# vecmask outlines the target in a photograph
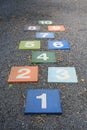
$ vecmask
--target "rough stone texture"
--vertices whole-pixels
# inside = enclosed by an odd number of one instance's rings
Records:
[[[87,0],[48,0],[9,0],[0,0],[0,130],[87,130],[87,80],[87,24]],[[23,28],[25,24],[34,25],[38,25],[38,20],[52,20],[55,25],[61,25],[61,24],[65,25],[66,31],[60,33],[56,33],[55,38],[61,40],[65,39],[69,40],[71,47],[71,51],[56,51],[56,54],[58,61],[57,63],[47,64],[39,64],[39,82],[37,83],[18,84],[8,85],[7,81],[11,66],[31,65],[31,51],[22,51],[18,50],[19,42],[21,40],[30,40],[35,39],[35,31],[24,32]],[[51,115],[44,114],[38,115],[24,115],[24,108],[25,94],[27,88],[49,88],[60,89],[61,93],[61,98],[63,110],[63,114],[59,116],[59,115]],[[75,66],[78,78],[78,84],[71,84],[47,83],[47,73],[48,67],[53,66]],[[47,40],[41,40],[42,45],[40,50],[47,50]],[[42,26],[40,31],[47,31],[46,26]]]

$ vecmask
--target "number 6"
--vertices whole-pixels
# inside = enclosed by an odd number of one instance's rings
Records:
[[[57,41],[59,42],[54,42],[53,45],[54,46],[58,48],[64,47],[63,46],[63,45],[61,41]]]

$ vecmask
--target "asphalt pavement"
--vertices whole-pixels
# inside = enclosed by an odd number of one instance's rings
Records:
[[[43,0],[4,0],[0,0],[0,130],[87,130],[87,1],[85,0],[47,0],[49,1]],[[53,21],[53,25],[64,25],[66,30],[63,32],[55,32],[55,39],[60,40],[68,40],[70,44],[71,48],[70,50],[60,50],[62,51],[55,50],[56,54],[57,62],[55,63],[48,63],[38,64],[39,68],[39,82],[35,83],[8,84],[7,80],[12,66],[29,66],[36,65],[31,63],[31,55],[32,51],[26,50],[18,50],[19,45],[19,41],[24,40],[36,40],[35,35],[35,31],[24,31],[24,25],[29,24],[31,27],[32,25],[37,26],[39,20],[48,20]],[[32,89],[59,89],[61,94],[61,99],[63,111],[62,115],[54,114],[32,114],[24,115],[24,107],[26,95],[26,89]],[[47,83],[47,75],[48,67],[75,67],[78,79],[78,83]],[[41,51],[48,51],[47,46],[47,39],[41,39]],[[41,32],[47,31],[47,25],[41,25]]]

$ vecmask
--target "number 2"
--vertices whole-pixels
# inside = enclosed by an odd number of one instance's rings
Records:
[[[42,95],[38,96],[36,96],[36,99],[41,99],[41,107],[42,109],[46,109],[47,108],[46,95],[44,92]]]
[[[23,68],[18,70],[18,73],[21,73],[21,74],[20,74],[16,76],[16,79],[24,79],[24,78],[30,78],[30,76],[26,74],[30,74],[31,71],[30,71],[30,69],[27,68]],[[22,74],[21,72],[23,72]],[[24,72],[24,71],[26,71]]]

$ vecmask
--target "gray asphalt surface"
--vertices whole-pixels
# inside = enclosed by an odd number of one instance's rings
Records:
[[[18,0],[0,0],[0,130],[87,130],[87,73],[87,0],[48,0]],[[62,24],[66,27],[66,31],[61,33],[56,33],[55,38],[61,40],[65,39],[68,40],[71,46],[71,50],[67,51],[56,51],[56,56],[59,62],[50,64],[39,64],[39,82],[37,83],[16,84],[10,85],[7,82],[9,73],[12,66],[18,66],[31,65],[31,51],[22,51],[18,50],[19,42],[21,40],[31,40],[35,39],[35,31],[24,32],[23,28],[25,24],[34,25],[38,25],[38,20],[53,20],[54,25],[58,25]],[[63,112],[63,115],[52,114],[48,114],[24,115],[24,108],[25,94],[27,88],[49,88],[60,89]],[[78,78],[78,84],[50,83],[47,82],[47,69],[52,66],[75,66]],[[42,43],[41,50],[47,50],[47,40],[41,40]],[[47,31],[46,26],[41,27],[41,31]]]

